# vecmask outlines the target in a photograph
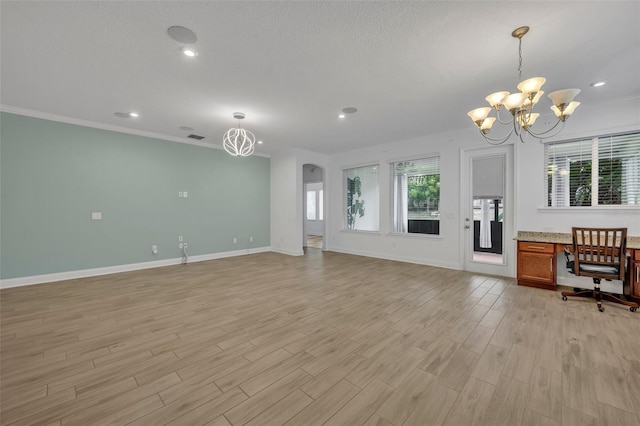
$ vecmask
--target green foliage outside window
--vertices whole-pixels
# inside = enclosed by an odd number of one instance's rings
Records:
[[[408,192],[408,209],[425,209],[428,211],[437,211],[440,197],[440,175],[419,175],[417,176],[409,176],[407,180]]]

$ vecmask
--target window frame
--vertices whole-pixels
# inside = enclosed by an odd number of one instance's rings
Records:
[[[600,197],[591,197],[591,204],[578,206],[565,205],[561,206],[550,206],[549,178],[548,170],[550,166],[550,160],[548,151],[550,146],[581,142],[589,142],[590,158],[590,181],[593,189],[593,182],[598,182],[599,174],[599,162],[605,160],[599,155],[602,149],[601,143],[607,143],[610,138],[622,137],[631,135],[635,135],[640,141],[640,130],[631,130],[623,132],[591,136],[587,136],[566,140],[544,142],[543,159],[543,200],[542,206],[537,210],[541,212],[585,212],[606,211],[613,212],[618,211],[618,214],[625,214],[620,211],[635,211],[640,210],[640,203],[636,204],[600,204]],[[566,184],[569,188],[571,184],[569,180]]]
[[[342,175],[342,227],[341,232],[348,232],[370,234],[380,234],[380,196],[381,192],[380,177],[380,162],[368,162],[359,164],[345,166],[341,167]],[[348,225],[347,210],[347,183],[348,171],[356,169],[366,168],[369,167],[375,167],[377,172],[376,178],[378,197],[376,208],[377,208],[378,219],[376,220],[377,230],[367,230],[349,229]]]
[[[421,233],[415,232],[399,232],[395,230],[394,216],[395,204],[395,164],[400,162],[409,161],[417,161],[435,158],[438,158],[438,175],[440,179],[440,186],[442,183],[442,156],[440,152],[430,152],[428,153],[418,154],[390,159],[386,161],[388,166],[389,174],[388,182],[389,186],[389,204],[388,208],[389,220],[389,229],[388,234],[395,237],[421,238],[438,239],[442,239],[442,229],[436,234]],[[440,211],[442,210],[441,205],[442,197],[440,192],[438,202]]]

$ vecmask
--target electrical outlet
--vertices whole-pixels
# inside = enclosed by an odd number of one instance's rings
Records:
[[[158,247],[155,243],[153,246],[152,244],[151,250],[154,255],[158,254]]]
[[[237,244],[237,239],[235,236],[233,239],[233,243],[236,244]]]
[[[253,238],[254,237],[250,236],[249,241],[252,242],[253,242]]]
[[[182,250],[183,248],[183,243],[179,243],[178,246],[178,248]]]

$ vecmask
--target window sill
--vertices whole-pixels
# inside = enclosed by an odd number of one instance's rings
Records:
[[[609,216],[635,216],[640,215],[640,205],[636,205],[632,206],[596,206],[562,207],[539,207],[537,212],[544,213],[582,213],[601,214]]]
[[[380,235],[380,231],[375,231],[359,230],[343,229],[339,232],[346,233],[361,234]]]
[[[433,239],[442,239],[444,238],[440,235],[433,234],[413,233],[390,232],[386,234],[387,236],[398,237],[414,238]]]

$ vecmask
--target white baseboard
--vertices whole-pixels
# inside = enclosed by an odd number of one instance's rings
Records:
[[[155,261],[96,268],[55,273],[15,278],[0,280],[0,289],[16,287],[60,281],[104,275],[116,273],[148,269],[167,266],[176,265],[182,262],[182,257]],[[224,252],[214,253],[203,255],[189,256],[188,261],[190,263],[251,254],[271,251],[271,247],[257,248]]]
[[[271,251],[277,253],[283,254],[291,256],[300,256],[304,255],[304,251],[302,250],[294,251],[279,249],[271,248]]]
[[[456,270],[461,270],[460,264],[452,262],[439,262],[428,259],[411,257],[397,256],[364,251],[358,251],[336,247],[331,247],[330,251],[369,257],[388,260],[418,264]]]

